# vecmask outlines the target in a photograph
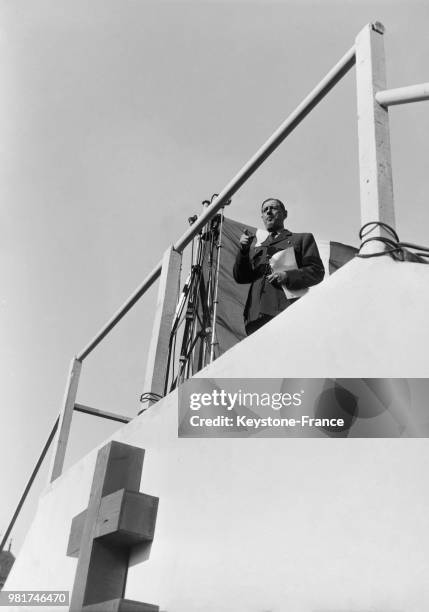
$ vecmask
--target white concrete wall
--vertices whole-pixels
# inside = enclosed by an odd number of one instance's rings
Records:
[[[246,340],[246,343],[233,347],[224,358],[201,372],[198,376],[237,377],[344,377],[429,377],[429,362],[427,350],[429,345],[429,265],[396,262],[387,257],[368,259],[354,259],[321,284],[313,287],[308,295]]]
[[[177,439],[177,395],[172,394],[116,433],[114,439],[147,449],[140,491],[161,497],[156,532],[149,559],[143,562],[144,550],[136,550],[132,557],[126,596],[158,605],[169,612],[275,612],[352,611],[427,612],[429,605],[429,491],[425,468],[429,459],[428,439]],[[429,306],[429,266],[396,263],[384,258],[353,261],[297,304],[207,368],[201,375],[216,377],[428,377],[429,327],[426,323]],[[64,556],[72,517],[86,507],[96,457],[96,450],[76,464],[48,489],[7,583],[6,589],[71,589],[76,561]]]

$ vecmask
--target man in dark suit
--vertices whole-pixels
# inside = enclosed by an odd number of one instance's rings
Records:
[[[251,334],[298,299],[296,293],[320,282],[324,276],[324,268],[312,233],[293,233],[284,228],[284,222],[287,217],[287,212],[282,202],[274,197],[264,201],[261,208],[263,222],[269,234],[266,240],[259,245],[251,246],[255,236],[245,231],[240,238],[240,249],[237,255],[233,271],[234,279],[239,283],[251,283],[244,312],[245,326],[247,335]],[[281,269],[281,264],[272,269],[270,263],[271,257],[276,254],[276,258],[282,257],[282,251],[293,248],[297,268],[286,271]]]

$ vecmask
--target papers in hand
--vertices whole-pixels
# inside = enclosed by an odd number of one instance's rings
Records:
[[[270,258],[269,263],[273,272],[280,272],[298,269],[295,254],[293,247],[288,248],[277,252]],[[304,295],[308,290],[308,288],[297,290],[288,289],[283,283],[282,288],[287,298],[290,299],[298,298]]]

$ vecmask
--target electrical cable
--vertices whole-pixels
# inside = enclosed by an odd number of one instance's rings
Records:
[[[217,215],[201,229],[197,236],[191,241],[191,270],[180,295],[170,335],[164,391],[165,395],[202,368],[213,359],[214,353],[212,344],[215,337],[213,333],[213,326],[215,322],[216,301],[219,267],[220,246],[219,242],[223,217],[223,213]],[[218,196],[215,192],[209,200],[205,200],[201,203],[205,208],[210,207]],[[198,217],[194,215],[188,219],[190,225],[194,224]],[[181,346],[177,356],[176,352],[178,340]],[[209,332],[213,336],[210,343]],[[231,204],[229,199],[225,204]]]
[[[359,232],[359,237],[361,240],[370,233],[377,227],[381,227],[391,234],[392,238],[384,237],[370,237],[362,241],[359,252],[365,244],[375,241],[385,244],[387,248],[382,251],[373,253],[358,253],[356,256],[360,258],[367,258],[378,257],[386,255],[390,255],[395,261],[406,261],[429,264],[424,258],[429,258],[429,247],[422,246],[407,242],[401,242],[398,235],[394,229],[386,223],[377,221],[367,223],[362,226]],[[420,250],[417,252],[412,252],[415,250]]]
[[[141,394],[139,402],[143,403],[148,402],[157,402],[163,398],[164,396],[154,392],[145,392]],[[147,410],[149,406],[147,407],[142,409],[137,413],[138,417],[140,415]]]

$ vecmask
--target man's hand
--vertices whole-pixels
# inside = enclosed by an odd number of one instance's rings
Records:
[[[286,270],[281,272],[274,272],[266,276],[267,279],[273,286],[278,287],[286,283],[287,278],[287,274]]]
[[[248,230],[247,229],[243,229],[243,233],[240,238],[240,248],[242,253],[248,253],[252,242],[256,237],[254,234],[250,234]]]

